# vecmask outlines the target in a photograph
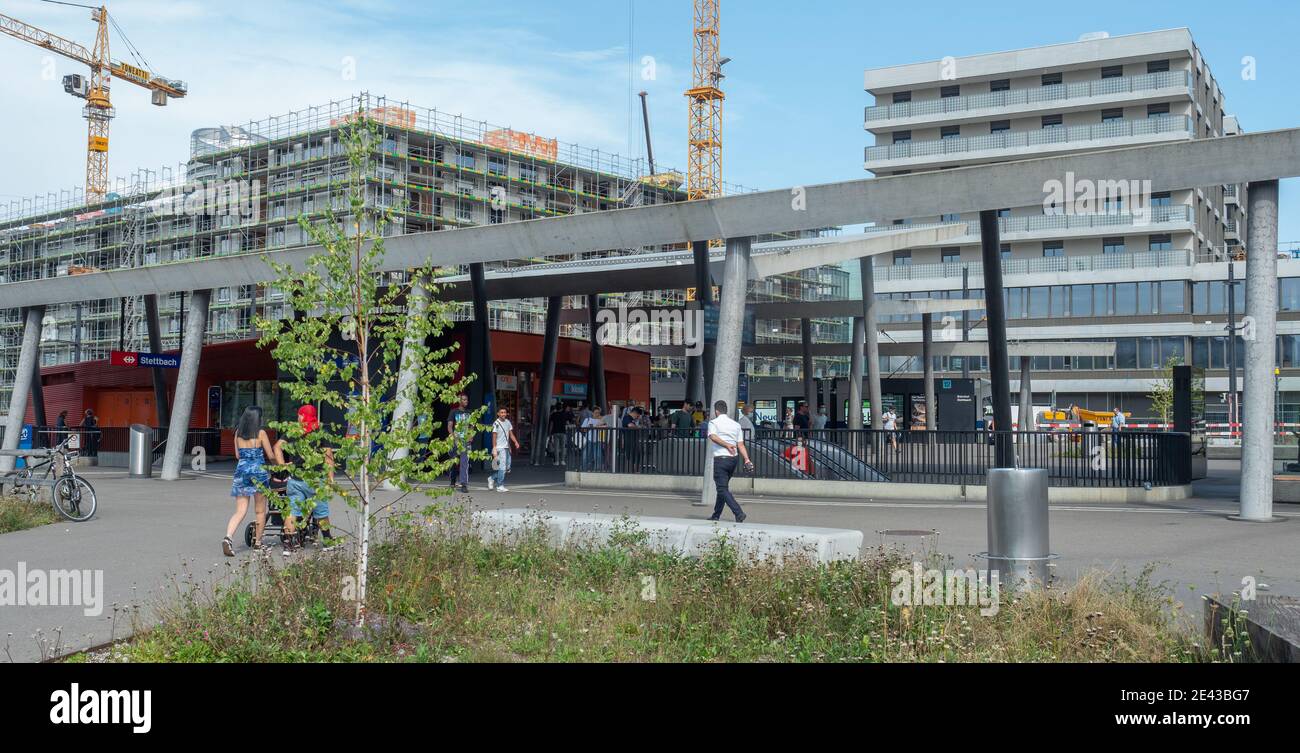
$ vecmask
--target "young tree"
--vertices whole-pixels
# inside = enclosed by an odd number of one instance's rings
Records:
[[[301,462],[292,472],[316,492],[307,505],[338,497],[360,513],[356,540],[356,626],[365,625],[368,555],[377,489],[400,489],[399,501],[417,490],[434,500],[450,490],[434,482],[452,466],[455,438],[438,438],[435,417],[465,389],[471,377],[456,378],[457,364],[450,356],[456,346],[433,348],[427,342],[448,328],[450,304],[437,299],[436,270],[429,265],[403,274],[384,273],[384,235],[395,210],[366,199],[371,186],[383,187],[375,174],[372,155],[380,140],[380,126],[360,110],[339,130],[349,166],[346,182],[331,185],[331,205],[322,221],[300,216],[297,222],[320,251],[297,265],[269,262],[277,275],[274,284],[283,294],[294,316],[281,319],[258,318],[259,346],[270,349],[280,369],[289,376],[280,385],[297,403],[319,406],[321,428],[307,433],[294,421],[270,422]],[[481,408],[471,414],[474,427],[480,427]]]
[[[1157,370],[1152,382],[1152,391],[1148,396],[1151,401],[1153,410],[1159,415],[1161,422],[1166,424],[1170,422],[1172,415],[1174,398],[1173,377],[1173,368],[1182,364],[1182,359],[1177,356],[1171,356],[1166,362],[1162,369]]]

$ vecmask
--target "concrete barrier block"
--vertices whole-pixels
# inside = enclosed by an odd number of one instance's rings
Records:
[[[659,517],[630,517],[607,514],[517,509],[476,511],[476,529],[483,541],[509,543],[517,542],[525,531],[544,525],[549,545],[557,547],[591,547],[605,545],[617,530],[645,533],[647,546],[655,551],[675,553],[690,557],[699,557],[708,552],[722,538],[734,546],[741,557],[749,560],[783,562],[787,557],[800,556],[822,563],[856,558],[860,553],[864,536],[859,530],[746,523],[742,524]]]

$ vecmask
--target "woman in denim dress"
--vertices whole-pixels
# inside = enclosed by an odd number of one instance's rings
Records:
[[[256,525],[252,548],[260,550],[267,510],[267,500],[261,489],[265,488],[269,480],[269,472],[264,468],[268,456],[272,456],[273,448],[268,436],[262,425],[262,410],[256,406],[249,406],[242,414],[235,430],[234,444],[238,457],[233,479],[231,494],[236,503],[236,509],[227,526],[226,536],[222,541],[222,551],[227,556],[234,556],[233,536],[246,516],[250,500],[255,500]]]

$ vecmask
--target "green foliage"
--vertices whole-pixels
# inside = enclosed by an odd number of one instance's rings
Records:
[[[358,579],[364,593],[366,551],[374,490],[386,486],[435,497],[447,491],[442,486],[422,487],[438,478],[454,464],[454,439],[438,436],[439,417],[467,386],[470,377],[457,378],[453,347],[431,347],[428,342],[448,329],[450,304],[437,299],[438,270],[429,265],[402,273],[385,273],[385,234],[395,212],[367,196],[376,174],[372,155],[381,137],[379,126],[359,111],[339,132],[349,166],[347,180],[334,190],[327,219],[314,223],[301,215],[298,220],[308,238],[322,250],[294,265],[268,260],[294,317],[276,320],[258,317],[259,347],[268,348],[287,378],[281,385],[296,403],[317,405],[323,418],[334,413],[347,417],[342,423],[323,421],[317,430],[306,433],[296,421],[270,422],[300,462],[292,472],[316,492],[311,504],[338,497],[361,512]],[[472,425],[482,430],[481,408],[472,413]],[[400,379],[403,364],[416,378]],[[486,454],[478,451],[470,456],[481,460]]]
[[[48,502],[34,503],[22,498],[5,496],[0,498],[0,533],[6,533],[46,525],[57,521],[59,517],[53,507]]]
[[[1181,357],[1171,356],[1166,362],[1162,369],[1157,370],[1153,383],[1153,390],[1148,396],[1152,404],[1152,408],[1160,418],[1162,423],[1168,423],[1172,416],[1174,398],[1173,377],[1173,368],[1183,364]]]

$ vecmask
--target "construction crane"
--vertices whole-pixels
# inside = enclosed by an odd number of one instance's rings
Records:
[[[721,195],[722,131],[722,105],[724,98],[720,85],[723,78],[722,67],[731,59],[719,57],[719,0],[694,0],[694,46],[692,87],[685,92],[689,102],[687,200],[703,199]]]
[[[106,7],[56,2],[91,10],[91,18],[97,25],[96,38],[92,49],[0,13],[0,31],[11,36],[85,64],[90,68],[89,75],[73,74],[64,76],[62,82],[65,92],[84,100],[83,115],[88,122],[86,184],[87,204],[101,201],[107,192],[107,159],[109,147],[109,124],[115,113],[110,97],[110,82],[115,77],[150,90],[154,106],[165,106],[169,98],[183,98],[188,93],[185,82],[156,75],[151,72],[147,63],[108,14]],[[109,49],[109,27],[111,23],[139,65],[111,60]]]

